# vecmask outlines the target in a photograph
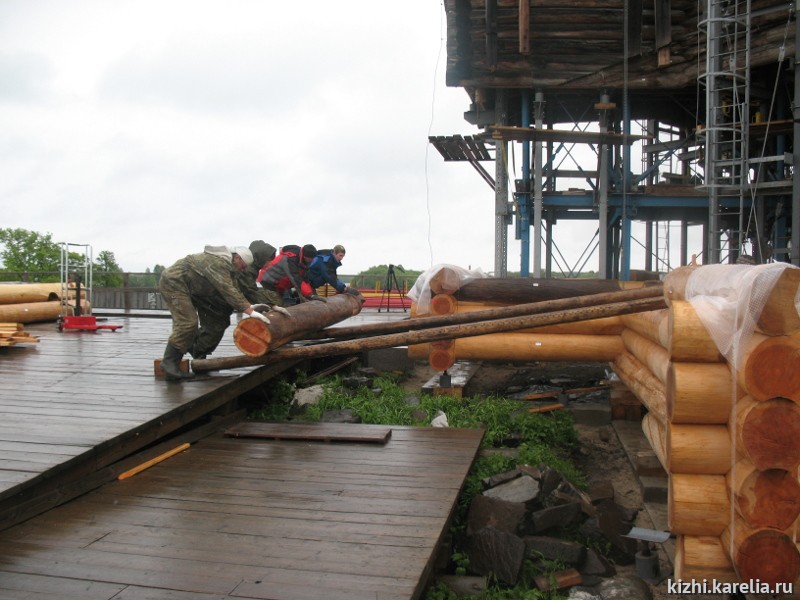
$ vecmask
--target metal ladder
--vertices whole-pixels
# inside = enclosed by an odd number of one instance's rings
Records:
[[[706,108],[706,126],[697,134],[705,142],[703,187],[709,194],[708,259],[710,263],[735,262],[747,239],[745,227],[745,199],[749,197],[748,135],[750,80],[750,0],[707,0],[704,17],[699,23],[701,38],[705,32],[706,48],[706,68],[700,79],[705,88]],[[723,203],[723,197],[738,197],[738,206],[733,202]]]

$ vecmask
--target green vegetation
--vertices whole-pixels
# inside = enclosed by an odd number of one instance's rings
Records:
[[[545,465],[555,468],[577,486],[586,487],[585,478],[570,460],[578,442],[572,418],[565,410],[547,414],[529,413],[519,401],[500,397],[483,397],[421,396],[417,405],[407,402],[407,392],[400,386],[396,377],[386,375],[375,379],[372,390],[364,387],[354,390],[343,389],[339,376],[325,383],[323,396],[317,404],[308,406],[302,414],[295,416],[294,420],[319,421],[324,411],[349,409],[359,416],[363,423],[393,425],[427,426],[439,411],[446,413],[450,428],[484,428],[483,448],[501,448],[511,439],[519,454],[514,458],[498,453],[489,453],[476,459],[460,496],[452,528],[456,544],[465,530],[468,508],[473,498],[483,490],[483,478],[513,469],[518,464]],[[525,561],[523,582],[511,590],[494,582],[480,598],[484,600],[557,600],[564,597],[552,592],[544,592],[534,587],[533,577],[562,569],[563,565],[539,561]],[[265,407],[251,414],[251,418],[269,420],[287,420],[295,385],[286,379],[270,381],[268,393],[270,401]],[[469,560],[465,553],[456,550],[451,557],[453,573],[467,574]],[[440,584],[429,590],[425,600],[455,600],[456,596]]]
[[[351,278],[348,284],[357,288],[382,290],[386,288],[386,284],[389,265],[385,264],[371,267]],[[392,265],[394,274],[397,280],[397,284],[402,291],[408,291],[414,284],[422,271],[410,270],[405,269],[400,265]]]

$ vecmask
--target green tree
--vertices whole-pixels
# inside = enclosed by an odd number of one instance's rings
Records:
[[[116,261],[114,253],[110,251],[105,250],[100,252],[94,262],[93,273],[94,285],[100,287],[121,287],[123,284],[123,279],[120,273],[122,269]]]
[[[349,284],[354,287],[382,290],[386,287],[389,265],[378,265],[361,272],[352,278]],[[421,271],[409,270],[405,269],[400,265],[392,265],[394,274],[401,290],[406,290],[411,288],[421,273]],[[394,280],[390,283],[394,286]]]
[[[5,228],[0,230],[0,243],[2,247],[1,255],[3,270],[7,272],[49,272],[49,275],[36,274],[35,279],[41,281],[59,281],[60,251],[59,245],[53,241],[51,233],[44,234],[20,228]]]

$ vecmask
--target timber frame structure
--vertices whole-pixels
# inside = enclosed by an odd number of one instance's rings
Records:
[[[464,118],[482,131],[470,136],[436,136],[429,139],[447,161],[469,161],[495,192],[495,276],[508,274],[508,229],[512,225],[521,244],[520,275],[548,278],[561,257],[553,227],[560,220],[596,220],[597,232],[582,256],[598,256],[599,277],[631,279],[632,223],[645,223],[644,271],[668,271],[673,266],[666,251],[674,222],[679,224],[679,264],[688,263],[687,233],[690,226],[702,226],[702,263],[784,261],[800,266],[800,167],[792,146],[800,125],[800,79],[795,62],[797,0],[604,0],[444,0],[447,24],[447,86],[464,88],[471,102]],[[512,158],[521,162],[520,176],[508,173]],[[493,175],[480,163],[494,160]],[[571,275],[583,266],[561,269]]]

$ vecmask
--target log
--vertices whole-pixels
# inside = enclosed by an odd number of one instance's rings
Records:
[[[447,266],[443,266],[439,270],[429,281],[429,285],[433,294],[446,294],[451,295],[458,291],[462,284],[462,278],[458,269],[454,269]]]
[[[727,476],[728,487],[732,490],[736,511],[751,528],[768,527],[781,530],[788,530],[800,514],[800,485],[793,473],[779,469],[758,470],[749,460],[739,460]]]
[[[430,309],[430,314],[436,316],[451,314],[457,312],[458,302],[453,296],[445,294],[437,294],[431,298]]]
[[[751,528],[737,514],[732,525],[726,528],[721,539],[724,548],[733,548],[732,561],[740,578],[745,581],[758,579],[763,583],[774,584],[793,582],[800,576],[800,554],[790,536],[780,530],[765,528]]]
[[[665,384],[667,380],[668,371],[670,363],[670,358],[666,349],[631,330],[625,330],[621,335],[622,340],[626,350],[639,360],[643,364],[647,366],[651,373],[657,377],[661,383]]]
[[[684,362],[699,362],[708,363],[723,362],[724,359],[690,301],[674,300],[671,304],[667,326],[669,341],[667,347],[673,361]]]
[[[682,424],[727,424],[729,420],[732,400],[743,395],[741,388],[732,389],[735,383],[727,363],[694,363],[674,362],[669,365],[666,387],[668,422]]]
[[[502,302],[510,304],[526,303],[600,293],[618,291],[622,289],[618,281],[601,279],[557,279],[511,277],[507,278],[479,278],[468,281],[453,293],[459,301]]]
[[[669,335],[668,326],[669,310],[665,309],[662,310],[621,316],[624,325],[635,332],[665,348],[669,348]]]
[[[755,332],[745,346],[737,375],[739,383],[755,400],[765,400],[777,397],[789,398],[800,403],[800,338],[785,336],[766,336]]]
[[[277,350],[259,357],[243,356],[198,360],[192,361],[192,367],[195,372],[201,372],[258,365],[280,360],[296,359],[353,354],[372,349],[393,347],[456,338],[512,331],[522,328],[582,320],[593,319],[639,311],[655,310],[663,306],[663,298],[646,298],[637,300],[566,310],[560,310],[547,313],[466,324],[432,328],[427,330],[377,336],[369,338],[326,343],[303,347]],[[612,338],[616,336],[597,336]]]
[[[536,333],[569,333],[589,335],[620,335],[625,328],[620,316],[606,318],[527,329],[523,332]],[[477,311],[491,310],[502,307],[495,304],[491,304],[483,302],[464,302],[453,299],[455,309],[452,313],[473,313]],[[647,288],[640,288],[629,295],[631,298],[640,297],[654,297],[658,295]],[[431,309],[431,313],[439,315],[448,313]],[[575,297],[576,299],[593,298],[597,295]],[[453,298],[450,296],[435,296],[432,302],[437,298]],[[623,294],[628,295],[626,291],[621,292],[611,292],[611,294]],[[511,305],[518,307],[527,305]],[[541,303],[533,303],[536,305]]]
[[[755,467],[762,470],[775,469],[793,470],[800,466],[800,406],[789,400],[782,398],[777,398],[757,403],[751,396],[745,396],[736,403],[735,427],[737,446],[737,451],[750,460]]]
[[[670,424],[667,428],[667,449],[668,471],[672,473],[718,475],[726,475],[731,467],[731,438],[727,427],[723,425],[681,424]]]
[[[652,449],[665,471],[668,471],[667,451],[666,446],[666,431],[664,425],[651,413],[646,413],[642,419],[642,430]]]
[[[22,323],[30,323],[39,322],[56,321],[61,314],[62,306],[60,299],[55,301],[24,303],[25,304],[10,304],[0,305],[0,321],[12,321]],[[91,307],[87,301],[82,300],[83,314],[90,314]],[[69,306],[69,315],[73,314],[73,307]]]
[[[679,267],[669,272],[664,278],[663,287],[667,305],[671,307],[673,302],[677,300],[686,300],[686,285],[689,278],[700,266],[691,264],[690,265]]]
[[[324,329],[320,337],[329,337],[335,339],[355,338],[370,335],[380,335],[452,325],[471,323],[574,309],[647,298],[661,298],[659,289],[639,288],[635,289],[508,306],[490,307],[484,304],[484,310],[467,311],[449,315],[429,316],[390,322],[384,322],[353,326],[331,327]],[[545,326],[529,328],[539,332],[546,327],[548,329],[563,327],[570,325],[579,326],[584,323],[602,321],[622,317],[615,315],[598,319],[584,319],[580,321],[557,323]],[[571,333],[596,333],[575,331]],[[464,306],[460,301],[458,306]]]
[[[62,287],[60,283],[2,283],[0,286],[0,305],[17,304],[24,304],[38,302],[46,302],[60,299],[62,292]]]
[[[455,340],[444,340],[431,343],[431,350],[428,358],[430,367],[437,371],[445,371],[452,367],[456,361],[455,344]]]
[[[649,371],[650,370],[628,351],[624,351],[616,357],[612,365],[613,369],[620,379],[636,396],[648,410],[652,414],[663,424],[667,421],[665,388],[663,383]]]
[[[731,514],[727,483],[724,475],[710,475],[669,473],[668,520],[670,531],[677,534],[707,536],[720,536],[730,522]]]
[[[234,330],[233,338],[238,350],[249,356],[262,356],[268,352],[294,339],[299,339],[306,333],[316,331],[332,324],[346,319],[360,312],[362,301],[355,296],[348,294],[340,294],[330,298],[325,302],[312,301],[289,307],[291,318],[274,311],[268,313],[269,323],[254,318],[242,319]]]
[[[614,360],[623,350],[621,339],[617,336],[600,336],[537,334],[513,332],[455,339],[455,360],[527,362],[536,361],[574,361],[605,362]],[[409,349],[409,357],[416,359],[427,356],[430,360],[433,349],[431,344],[423,344],[421,348]]]
[[[728,583],[738,582],[739,578],[734,569],[727,552],[718,536],[701,536],[679,535],[676,540],[675,551],[675,579],[685,581],[715,580]]]
[[[783,271],[775,285],[758,319],[757,329],[767,335],[790,335],[800,331],[800,316],[796,302],[800,288],[800,269],[787,266]]]

